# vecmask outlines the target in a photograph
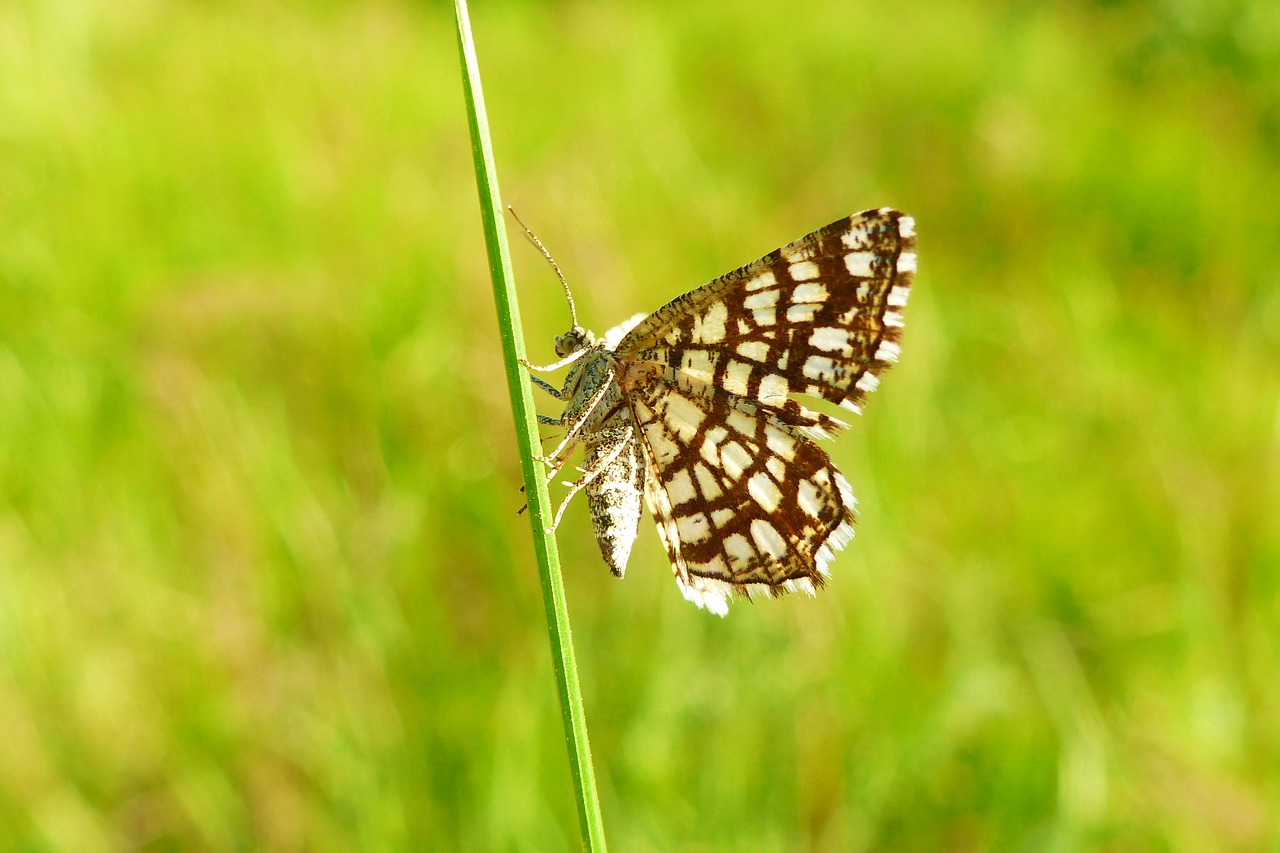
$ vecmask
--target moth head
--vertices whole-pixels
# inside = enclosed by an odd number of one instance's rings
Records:
[[[555,353],[562,358],[589,347],[595,344],[594,334],[575,324],[569,331],[555,339]]]

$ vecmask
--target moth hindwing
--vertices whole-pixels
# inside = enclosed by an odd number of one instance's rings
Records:
[[[729,596],[815,591],[824,584],[832,554],[852,538],[855,501],[848,483],[816,441],[848,426],[835,418],[803,407],[796,396],[818,397],[855,412],[899,353],[903,314],[916,266],[914,220],[884,207],[841,219],[610,331],[599,341],[578,324],[571,297],[572,328],[555,341],[559,362],[529,369],[547,371],[570,367],[561,389],[534,377],[535,384],[566,404],[560,417],[539,416],[539,421],[565,429],[557,448],[543,459],[553,480],[579,444],[585,446],[582,476],[572,483],[551,527],[557,526],[572,496],[584,490],[603,560],[621,577],[639,529],[642,496],[655,520],[681,592],[690,601],[720,615],[727,614]]]

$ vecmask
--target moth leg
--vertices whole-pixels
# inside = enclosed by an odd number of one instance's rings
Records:
[[[541,457],[537,458],[550,467],[546,477],[545,483],[549,485],[559,473],[567,462],[567,455],[564,459],[560,459]]]
[[[565,460],[561,458],[569,446],[578,441],[577,436],[583,429],[594,412],[604,400],[610,388],[609,383],[603,383],[599,389],[588,402],[575,421],[569,427],[560,443],[551,454],[536,458],[545,464],[556,463],[555,471],[564,466]],[[559,422],[553,422],[547,425],[566,426],[562,417]]]
[[[545,532],[551,534],[558,528],[567,507],[573,497],[601,475],[608,466],[618,458],[628,445],[626,441],[619,441],[606,455],[597,460],[595,465],[588,470],[582,468],[583,474],[578,480],[564,483],[571,488],[563,500],[554,517],[552,524]],[[630,435],[632,430],[631,426],[618,430],[611,430],[601,433],[600,440],[610,440],[622,435]]]
[[[547,393],[555,399],[560,400],[564,399],[562,392],[549,383],[535,376],[530,375],[529,379],[536,386]]]
[[[551,372],[557,370],[574,362],[587,353],[588,349],[581,349],[572,353],[568,356],[558,361],[548,365],[543,366],[535,365],[523,358],[519,359],[519,363],[531,371],[544,372]]]

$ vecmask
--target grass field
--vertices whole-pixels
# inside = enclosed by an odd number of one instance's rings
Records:
[[[901,359],[849,433],[828,446],[860,497],[861,528],[822,596],[736,606],[723,622],[683,602],[648,521],[624,582],[600,563],[584,503],[571,509],[559,534],[606,829],[615,851],[1280,850],[1280,6],[1272,1],[1000,3],[528,3],[472,1],[503,193],[559,258],[587,325],[602,330],[850,211],[890,204],[917,216],[921,259]],[[449,3],[16,0],[0,6],[0,850],[572,850],[578,833],[548,651],[482,243]],[[512,239],[531,357],[546,361],[569,320],[559,285],[534,250]]]

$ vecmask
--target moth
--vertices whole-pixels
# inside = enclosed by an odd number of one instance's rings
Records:
[[[653,517],[684,598],[724,617],[731,597],[773,596],[795,591],[813,594],[825,584],[833,554],[852,538],[856,503],[848,482],[814,440],[829,438],[848,424],[802,405],[796,397],[820,398],[855,412],[899,355],[904,309],[917,265],[914,219],[883,207],[840,219],[671,301],[648,316],[638,315],[597,338],[579,325],[568,283],[543,245],[525,229],[560,277],[569,303],[572,327],[554,340],[558,361],[542,366],[521,362],[533,373],[570,368],[560,388],[530,374],[532,383],[565,405],[559,418],[539,414],[539,423],[565,429],[556,449],[541,458],[552,481],[580,444],[584,449],[581,476],[572,483],[550,527],[555,530],[574,495],[584,491],[602,558],[616,576],[624,574],[645,506]]]

